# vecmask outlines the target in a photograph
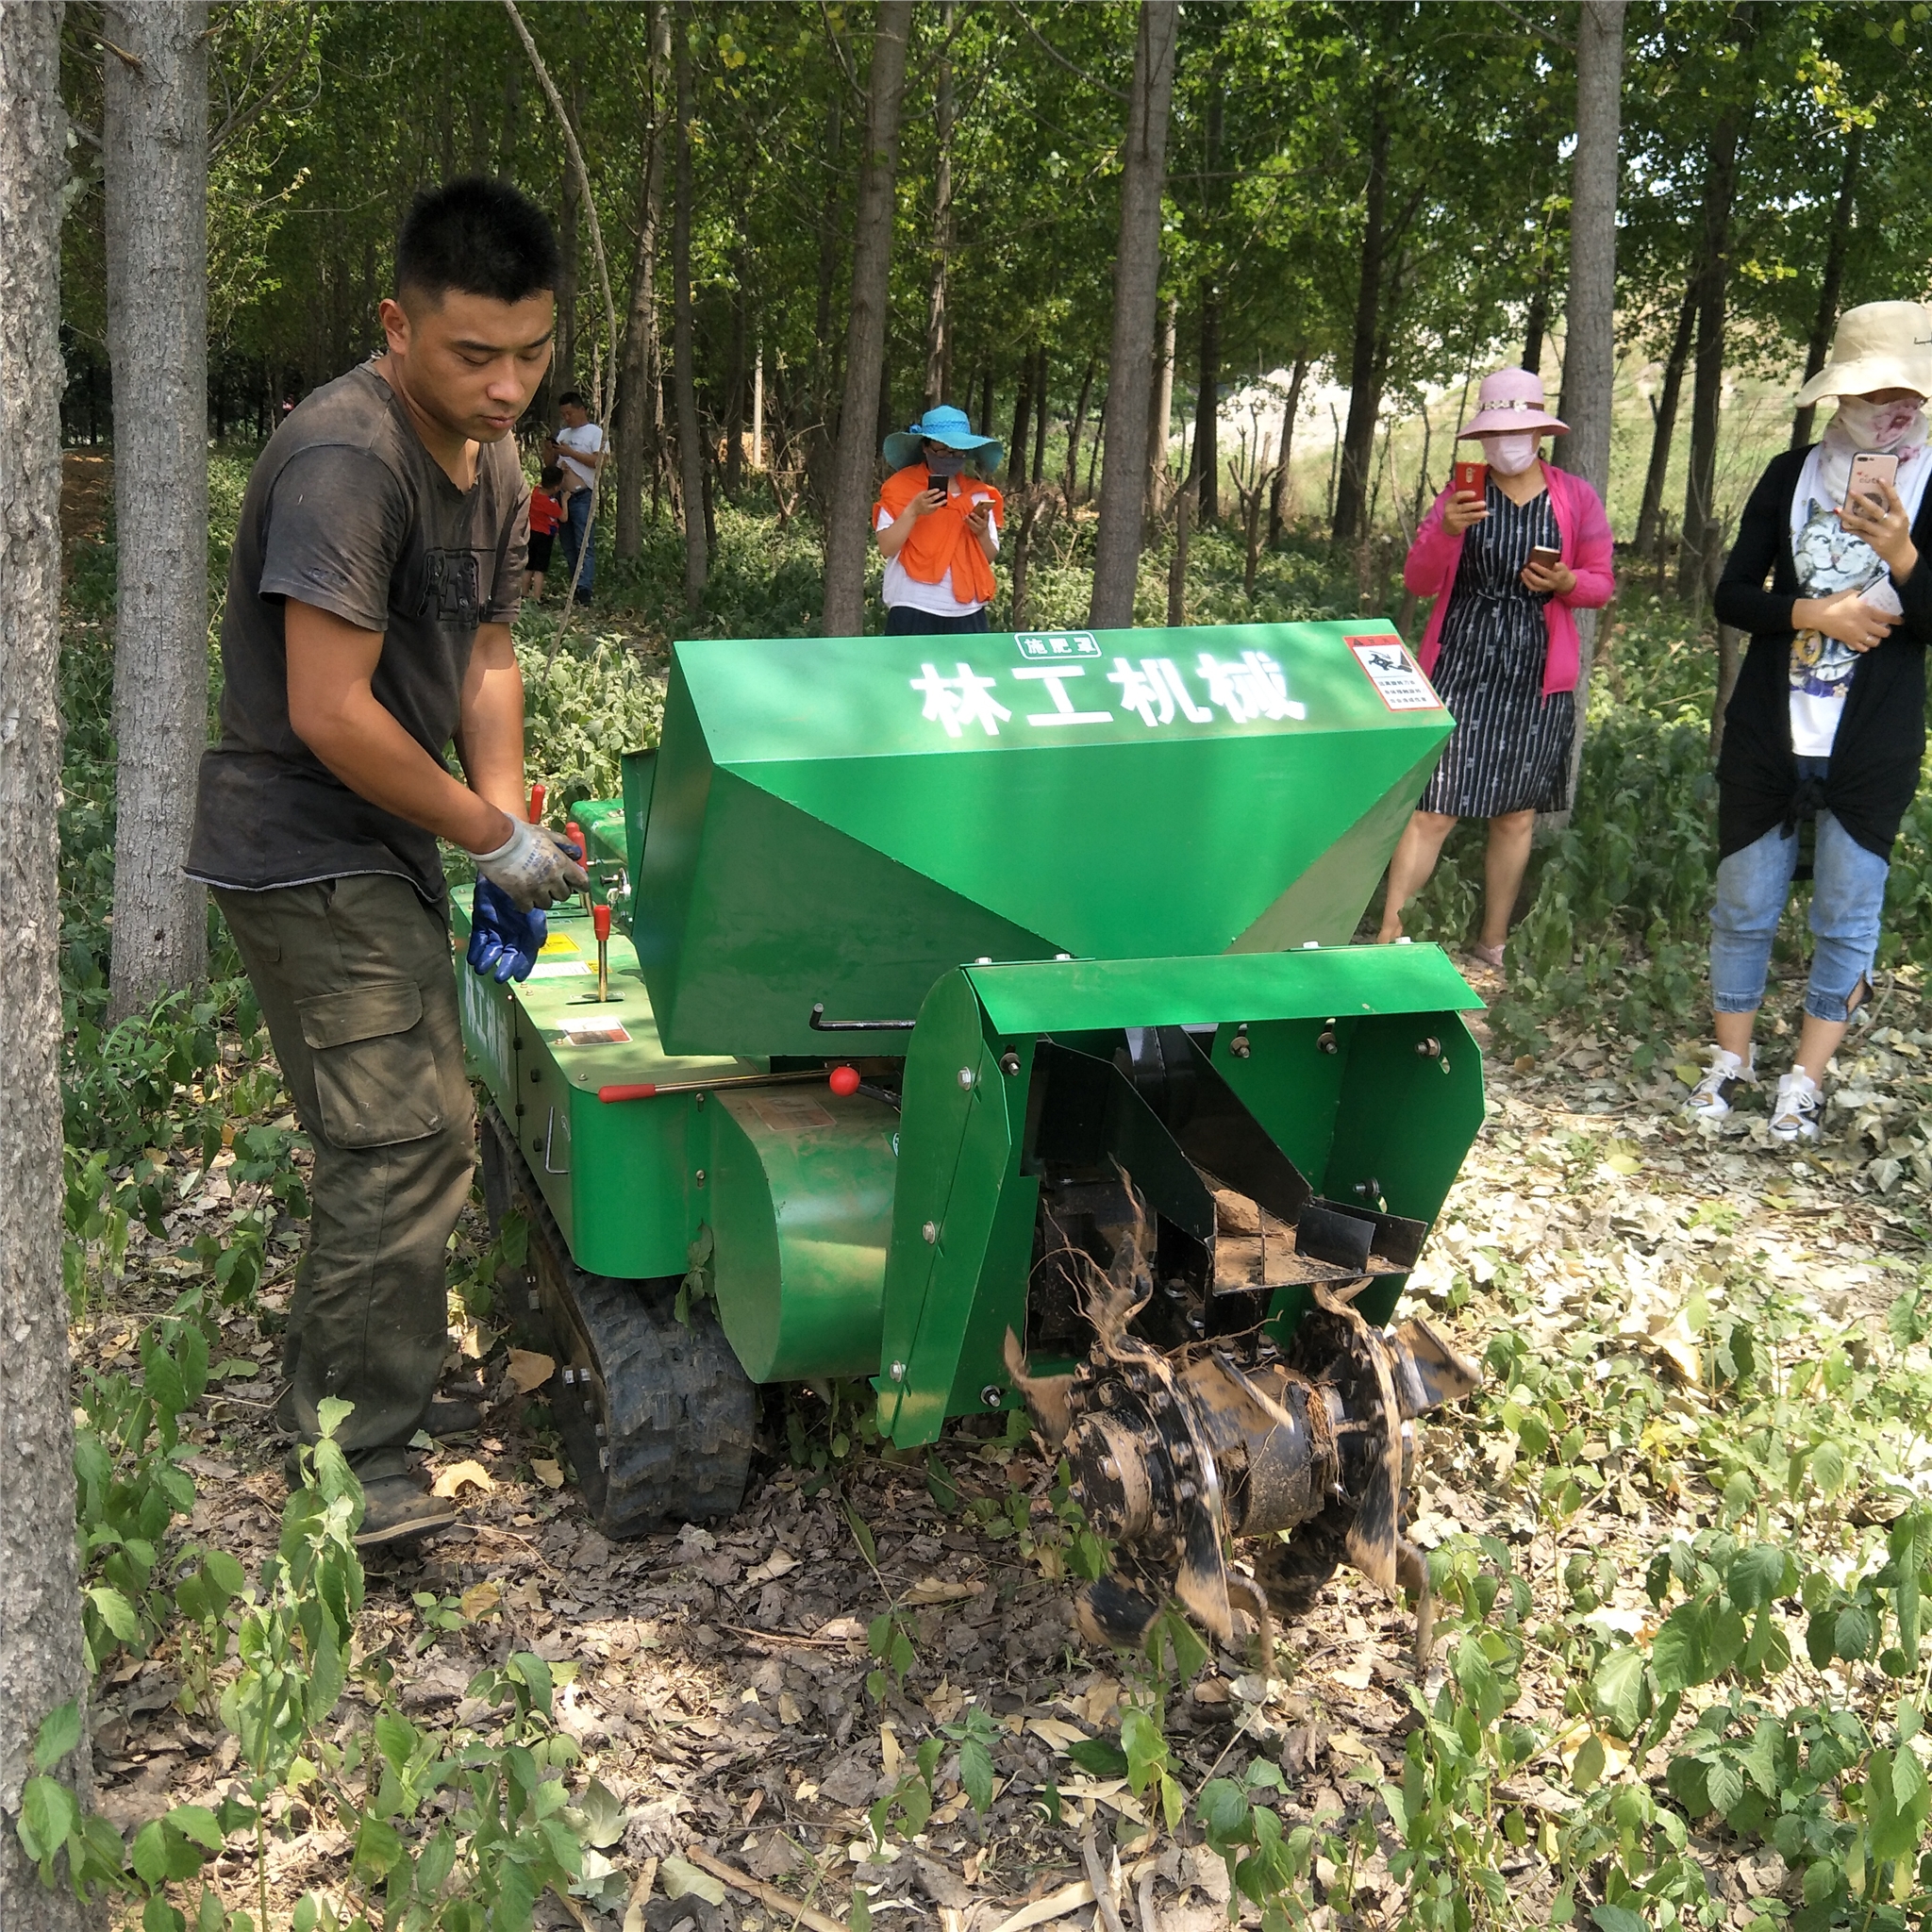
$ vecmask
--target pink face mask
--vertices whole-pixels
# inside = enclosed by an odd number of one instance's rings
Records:
[[[1860,450],[1888,453],[1908,444],[1915,446],[1925,442],[1926,429],[1920,400],[1909,397],[1881,404],[1859,397],[1840,398],[1835,417]]]
[[[1480,439],[1489,463],[1507,476],[1524,473],[1536,460],[1541,436],[1533,432],[1514,432],[1503,434],[1485,435]]]

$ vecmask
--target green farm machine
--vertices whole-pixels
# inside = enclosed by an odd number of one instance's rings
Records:
[[[1296,1615],[1344,1557],[1387,1587],[1422,1580],[1402,1527],[1414,1418],[1474,1387],[1476,1373],[1425,1320],[1391,1318],[1483,1112],[1480,1057],[1460,1014],[1480,1003],[1434,945],[1353,946],[1352,934],[1453,723],[1388,625],[1367,621],[1158,631],[685,642],[674,649],[659,747],[625,758],[623,799],[578,805],[593,891],[560,915],[531,977],[503,987],[458,967],[468,1049],[487,1089],[486,1180],[492,1214],[527,1216],[528,1273],[510,1287],[519,1326],[558,1364],[546,1391],[591,1509],[609,1535],[734,1512],[749,1477],[759,1385],[870,1380],[881,1433],[900,1447],[933,1442],[947,1418],[1024,1406],[1114,1556],[1077,1608],[1088,1635],[1131,1643],[1172,1595],[1224,1637],[1233,1604]]]

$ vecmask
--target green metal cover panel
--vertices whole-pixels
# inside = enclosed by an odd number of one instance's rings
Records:
[[[665,1038],[674,1046],[802,1053],[821,1044],[805,1023],[815,1002],[838,1018],[911,1018],[938,974],[966,958],[1201,955],[1347,938],[1453,723],[1384,622],[1347,623],[930,639],[708,641],[676,645],[638,881],[636,928]]]
[[[1371,1178],[1391,1212],[1432,1221],[1483,1118],[1480,1056],[1458,1012],[1481,1005],[1438,946],[1413,945],[1174,959],[1054,962],[962,969],[941,979],[924,1008],[907,1062],[899,1180],[886,1274],[879,1424],[901,1447],[935,1440],[945,1416],[979,1407],[978,1391],[1007,1381],[1000,1351],[1007,1328],[1023,1331],[1036,1183],[1018,1170],[1036,1038],[1117,1027],[1217,1024],[1213,1059],[1262,1126],[1321,1193],[1347,1202]],[[1389,1276],[1358,1299],[1370,1321],[1387,1320],[1404,1279]],[[1273,1313],[1291,1325],[1303,1306],[1299,1291],[1282,1291]],[[1229,1045],[1238,1028],[1247,1032],[1249,1055],[1237,1058]],[[1009,1050],[1020,1065],[1008,1075],[998,1061]],[[1333,1020],[1335,1052],[1320,1045]]]
[[[865,1093],[841,1097],[814,1084],[717,1093],[709,1107],[712,1152],[703,1190],[715,1243],[714,1278],[721,1323],[741,1363],[754,1382],[870,1375],[878,1365],[881,1298],[894,1182],[896,1114]]]
[[[670,1056],[661,1047],[648,997],[628,941],[614,931],[608,948],[612,1002],[595,1001],[595,942],[590,921],[574,906],[549,915],[550,940],[530,979],[502,987],[469,971],[459,953],[455,961],[467,1045],[518,1142],[576,1263],[591,1273],[639,1279],[681,1274],[705,1205],[691,1179],[704,1156],[692,1158],[693,1095],[611,1104],[597,1099],[599,1087],[765,1071],[765,1061],[724,1056]],[[620,1025],[627,1039],[604,1042],[583,1037],[601,1024]]]

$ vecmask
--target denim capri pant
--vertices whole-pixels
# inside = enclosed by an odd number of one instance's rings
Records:
[[[1854,992],[1870,973],[1876,954],[1890,861],[1858,845],[1827,809],[1817,812],[1813,892],[1808,924],[1816,941],[1804,1008],[1805,1014],[1825,1022],[1844,1023]],[[1723,1013],[1754,1012],[1762,1002],[1774,934],[1786,905],[1798,858],[1799,836],[1774,826],[1757,841],[1720,860],[1711,923],[1710,973],[1713,1010]],[[1823,773],[1824,760],[1800,760],[1800,777]]]

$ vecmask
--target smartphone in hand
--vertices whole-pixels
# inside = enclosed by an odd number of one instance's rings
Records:
[[[1561,561],[1559,549],[1539,545],[1532,548],[1527,558],[1527,565],[1547,568],[1557,565]]]
[[[1855,497],[1865,498],[1882,506],[1884,499],[1879,485],[1895,490],[1899,459],[1895,454],[1858,452],[1852,459],[1844,507],[1848,507]]]
[[[1485,461],[1458,460],[1453,466],[1451,488],[1453,494],[1470,491],[1481,500],[1486,491],[1488,465]]]

